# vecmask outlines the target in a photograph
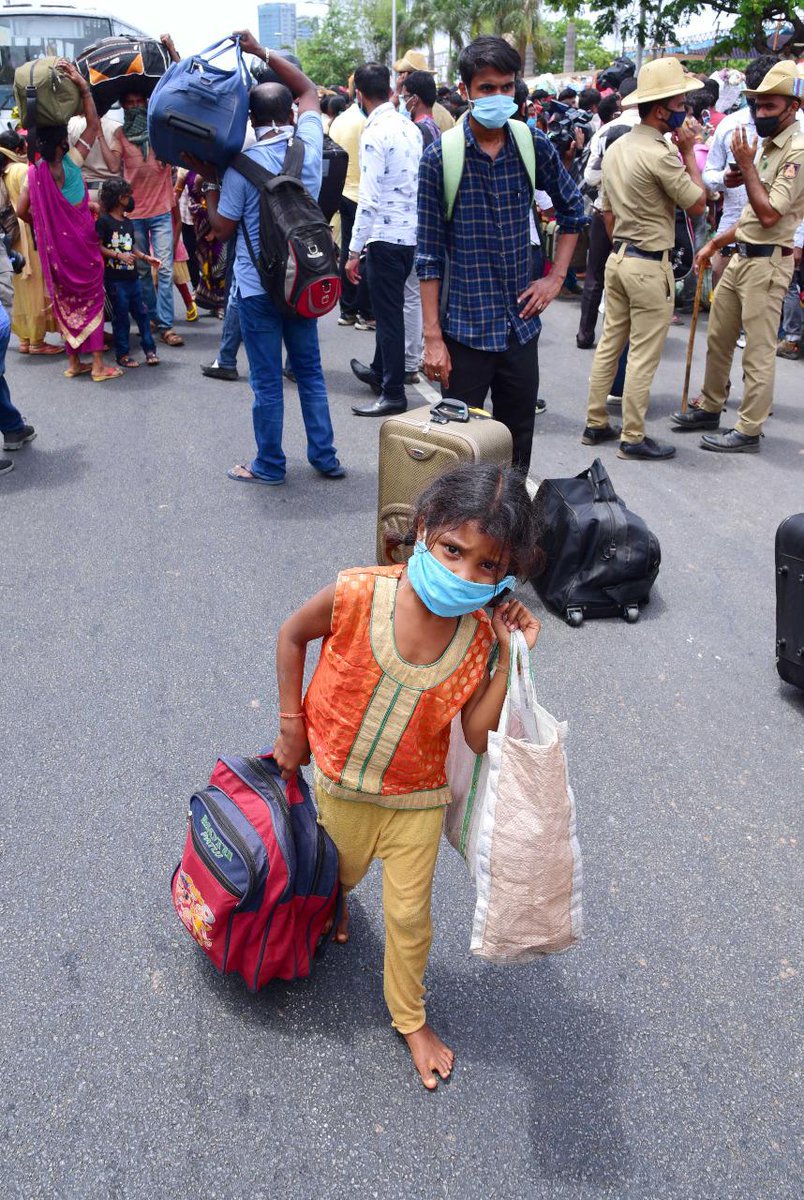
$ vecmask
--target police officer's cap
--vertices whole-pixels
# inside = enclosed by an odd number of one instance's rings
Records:
[[[756,89],[746,91],[745,95],[752,98],[770,95],[780,95],[804,100],[804,78],[797,69],[794,63],[787,61],[778,63],[770,69]]]
[[[637,80],[637,89],[622,100],[622,107],[633,107],[640,104],[662,100],[687,92],[700,90],[702,84],[700,80],[684,71],[680,61],[672,56],[649,61],[640,69]]]

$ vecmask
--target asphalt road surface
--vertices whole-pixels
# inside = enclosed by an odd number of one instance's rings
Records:
[[[349,357],[371,358],[372,337],[325,320],[320,332],[344,482],[322,481],[306,463],[295,388],[286,388],[287,486],[271,489],[230,483],[225,469],[252,456],[249,386],[202,379],[198,365],[213,358],[220,326],[210,318],[188,327],[183,350],[162,349],[163,365],[102,386],[62,378],[63,360],[8,358],[12,396],[39,432],[0,483],[4,543],[0,576],[2,796],[0,1019],[3,1075],[0,1192],[4,1198],[359,1200],[537,1200],[781,1200],[801,1197],[801,855],[799,818],[804,787],[804,696],[778,681],[774,665],[774,529],[784,516],[804,509],[804,363],[778,362],[776,406],[759,456],[715,456],[680,434],[675,462],[623,463],[609,444],[600,451],[618,490],[659,535],[664,559],[652,601],[636,626],[612,619],[573,629],[547,613],[535,658],[542,702],[570,724],[569,751],[584,862],[585,942],[571,953],[526,967],[498,969],[468,956],[473,891],[460,859],[444,845],[434,891],[435,938],[427,978],[431,1021],[457,1051],[453,1081],[426,1095],[381,1000],[382,922],[377,866],[354,896],[351,944],[332,948],[308,981],[249,994],[237,977],[219,978],[179,923],[169,900],[169,879],[184,842],[187,799],[207,779],[218,752],[249,752],[270,743],[276,729],[275,635],[282,618],[344,567],[373,561],[378,423],[352,417],[348,405],[371,396],[349,375]],[[595,455],[580,444],[590,353],[575,350],[576,302],[552,305],[540,347],[546,414],[538,419],[532,472],[538,477],[577,474]],[[688,326],[673,327],[654,391],[648,432],[664,437],[680,395]],[[693,385],[700,383],[706,329],[699,330]]]

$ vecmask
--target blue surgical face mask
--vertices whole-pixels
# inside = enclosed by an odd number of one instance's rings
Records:
[[[511,96],[499,95],[486,96],[470,101],[471,114],[476,121],[486,128],[493,129],[501,128],[513,117],[517,110],[517,105]]]
[[[412,121],[412,115],[408,107],[408,102],[404,98],[400,98],[399,107],[399,111],[402,116]]]
[[[674,131],[680,128],[683,124],[687,115],[685,110],[679,111],[668,110],[669,114],[666,123],[671,131]]]
[[[496,584],[482,584],[462,579],[431,553],[423,539],[416,542],[413,555],[409,561],[407,567],[409,581],[415,592],[430,611],[441,617],[456,617],[468,614],[488,605],[505,590],[513,590],[516,585],[516,577],[508,574]]]

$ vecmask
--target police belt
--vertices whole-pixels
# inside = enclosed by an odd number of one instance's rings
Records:
[[[613,243],[613,249],[615,253],[619,253],[622,248],[625,247],[624,254],[626,256],[637,257],[654,261],[661,261],[670,252],[667,250],[651,251],[642,249],[631,243],[625,243],[621,241]]]
[[[737,242],[735,246],[736,253],[743,258],[770,258],[778,248],[782,257],[786,257],[793,254],[793,249],[788,247],[784,247],[777,244],[754,244],[742,242]]]

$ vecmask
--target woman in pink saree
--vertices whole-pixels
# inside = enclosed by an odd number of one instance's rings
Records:
[[[92,380],[100,383],[123,375],[121,368],[104,365],[104,267],[94,221],[80,167],[101,129],[89,86],[72,64],[62,61],[58,67],[81,91],[87,128],[75,147],[70,151],[66,126],[37,129],[36,144],[42,160],[28,167],[28,181],[20,196],[16,215],[33,225],[46,287],[51,300],[53,314],[66,343],[69,362],[65,375],[70,378],[91,372]],[[81,352],[92,353],[92,364],[81,362]]]

